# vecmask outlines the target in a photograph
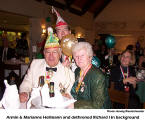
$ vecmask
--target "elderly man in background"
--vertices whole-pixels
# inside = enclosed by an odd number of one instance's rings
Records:
[[[44,48],[44,59],[37,59],[33,60],[29,69],[21,85],[20,86],[20,92],[19,97],[20,95],[20,100],[21,102],[25,102],[28,100],[28,96],[29,94],[32,90],[32,88],[35,88],[39,86],[39,78],[40,76],[44,76],[45,80],[45,82],[48,82],[48,80],[46,79],[49,79],[51,77],[51,81],[49,81],[50,82],[54,82],[55,86],[54,87],[59,90],[59,91],[63,89],[65,94],[70,94],[70,91],[74,82],[74,73],[68,68],[62,65],[59,60],[60,60],[61,54],[61,50],[60,46],[58,42],[59,41],[57,37],[53,35],[49,34],[49,35],[46,41]],[[51,76],[50,77],[49,71],[51,74]]]

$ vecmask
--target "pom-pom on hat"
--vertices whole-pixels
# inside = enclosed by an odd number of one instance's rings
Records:
[[[60,47],[59,42],[58,36],[57,38],[55,34],[53,34],[53,29],[50,27],[48,27],[48,36],[46,40],[44,48],[51,48]]]
[[[63,25],[68,25],[63,19],[53,6],[52,7],[52,13],[56,12],[55,13],[57,17],[56,26],[56,28]]]

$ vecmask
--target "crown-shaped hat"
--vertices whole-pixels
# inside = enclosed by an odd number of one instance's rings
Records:
[[[53,29],[50,27],[48,27],[47,31],[48,29],[48,36],[46,40],[44,48],[49,48],[60,47],[59,42],[58,36],[57,38],[55,34],[53,34]]]
[[[52,13],[56,12],[55,13],[57,17],[56,26],[56,28],[63,25],[68,25],[63,19],[53,6],[52,7]]]

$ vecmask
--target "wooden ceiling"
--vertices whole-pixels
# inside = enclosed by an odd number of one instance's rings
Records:
[[[47,4],[51,6],[52,6],[65,10],[67,9],[68,10],[72,13],[80,16],[84,15],[86,12],[90,12],[93,13],[94,17],[95,18],[109,3],[113,0],[35,0],[39,2],[45,1],[44,2]]]

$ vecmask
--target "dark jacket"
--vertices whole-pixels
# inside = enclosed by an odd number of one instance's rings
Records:
[[[111,69],[110,81],[113,81],[114,83],[114,88],[121,91],[124,91],[124,87],[125,85],[123,83],[123,76],[121,72],[120,65],[117,66]],[[140,102],[139,98],[136,94],[136,92],[135,94],[136,89],[134,89],[132,84],[129,84],[129,94],[130,92],[129,103],[128,108],[131,109],[139,109],[140,107]],[[136,74],[133,68],[134,67],[129,66],[129,77],[132,77],[130,76],[135,77],[136,75]],[[124,106],[116,104],[118,108],[119,110],[119,108],[123,109],[124,107]],[[127,68],[123,68],[125,72],[126,70],[127,72]]]
[[[83,80],[83,83],[80,88],[77,94],[76,89],[76,88],[78,84],[78,79],[80,74],[80,70],[78,67],[75,71],[75,78],[76,80],[72,88],[71,93],[75,100],[76,98],[77,102],[75,102],[75,108],[93,109],[97,109],[106,108],[106,109],[110,108],[110,101],[108,93],[108,90],[106,78],[102,72],[99,69],[92,65],[91,69],[88,71]]]

